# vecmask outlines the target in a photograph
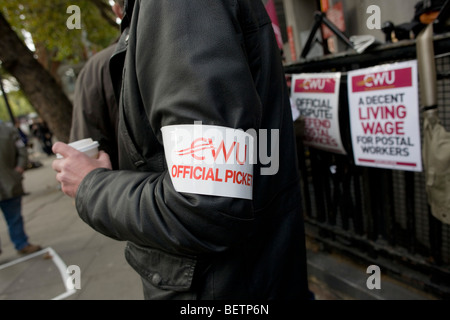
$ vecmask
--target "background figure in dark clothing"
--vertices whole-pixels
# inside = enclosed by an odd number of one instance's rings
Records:
[[[9,126],[0,120],[0,208],[3,212],[4,217],[7,223],[10,238],[13,243],[16,250],[21,254],[27,254],[38,251],[42,248],[37,245],[33,245],[28,242],[28,237],[24,229],[24,224],[22,214],[22,197],[24,193],[22,182],[23,178],[23,173],[28,165],[28,152],[17,130],[14,126]]]
[[[52,137],[53,139],[53,134],[48,127],[46,123],[46,122],[39,118],[34,120],[33,121],[30,128],[30,129],[33,135],[38,139],[41,146],[43,152],[50,156],[51,155],[53,155],[52,148],[53,144]]]
[[[117,142],[118,107],[112,85],[109,65],[109,61],[115,50],[115,43],[91,57],[78,75],[75,87],[71,130],[70,137],[71,142],[87,138],[91,138],[100,143],[100,149],[109,154],[113,168],[118,168]],[[123,1],[116,1],[113,10],[120,20],[123,16]]]

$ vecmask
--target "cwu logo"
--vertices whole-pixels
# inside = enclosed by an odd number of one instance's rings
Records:
[[[245,144],[245,149],[243,159],[240,159],[239,152],[241,143],[239,142],[233,141],[231,145],[227,151],[224,140],[223,139],[216,150],[213,144],[213,140],[211,138],[207,139],[202,137],[194,140],[191,144],[190,148],[184,149],[177,151],[178,156],[190,155],[197,160],[206,160],[203,151],[206,150],[211,150],[211,155],[215,163],[222,152],[226,164],[229,160],[234,151],[237,164],[243,165],[247,162],[247,144]]]
[[[389,85],[393,85],[395,82],[395,71],[390,71],[392,72],[386,72],[371,74],[365,75],[363,82],[366,87],[370,88],[376,86],[374,87]]]

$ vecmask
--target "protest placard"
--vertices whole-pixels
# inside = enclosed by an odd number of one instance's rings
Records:
[[[348,78],[349,112],[350,117],[351,135],[355,165],[411,171],[422,171],[421,144],[419,112],[418,89],[417,60],[402,62],[349,71]]]
[[[291,98],[298,111],[299,116],[304,118],[305,122],[304,144],[316,148],[335,153],[347,154],[342,144],[339,125],[339,93],[341,73],[303,73],[292,75],[292,79]]]

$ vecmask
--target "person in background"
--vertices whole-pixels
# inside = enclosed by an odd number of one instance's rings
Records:
[[[31,139],[29,138],[30,132],[30,126],[25,122],[26,123],[21,123],[21,122],[18,118],[15,123],[15,126],[22,140],[28,151],[29,157],[28,164],[26,169],[32,169],[41,167],[43,165],[40,161],[32,159],[30,159],[30,153],[32,153],[33,147],[33,143]]]
[[[53,155],[52,149],[53,143],[53,134],[50,130],[47,124],[44,120],[39,117],[32,121],[32,123],[30,126],[30,131],[32,132],[33,136],[37,138],[41,147],[42,151],[49,156]]]
[[[24,194],[23,183],[23,175],[28,163],[28,151],[19,134],[14,126],[9,126],[0,120],[0,208],[2,211],[8,227],[9,236],[17,252],[21,254],[29,254],[41,250],[40,246],[29,243],[27,233],[26,235],[22,213],[22,197]]]
[[[125,258],[142,279],[144,298],[150,300],[310,300],[314,298],[308,286],[305,238],[301,200],[300,180],[291,109],[280,53],[269,17],[262,1],[252,0],[134,0],[125,2],[125,14],[121,24],[122,34],[110,64],[114,87],[119,98],[119,170],[111,170],[111,162],[107,153],[100,151],[98,159],[92,159],[63,142],[56,142],[52,150],[64,157],[51,163],[63,192],[74,199],[79,217],[95,230],[113,239],[126,242]],[[268,147],[273,161],[270,165],[266,160]],[[256,153],[258,145],[263,147]]]
[[[115,50],[116,46],[116,42],[91,57],[81,71],[77,78],[75,87],[71,130],[70,137],[70,142],[88,138],[98,141],[100,145],[99,149],[104,151],[109,154],[114,169],[118,168],[117,134],[118,114],[118,106],[111,81],[109,61]],[[123,11],[124,5],[123,1],[116,0],[112,8],[114,12],[119,19],[123,19]]]

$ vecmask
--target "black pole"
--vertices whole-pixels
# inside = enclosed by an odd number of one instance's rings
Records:
[[[5,101],[6,107],[10,116],[11,120],[13,125],[15,125],[15,118],[14,116],[10,105],[5,91],[3,86],[1,74],[0,75],[0,88]]]
[[[324,14],[322,17],[322,22],[342,41],[348,46],[353,49],[354,47],[352,43],[341,30],[339,30]]]
[[[310,32],[309,36],[301,54],[301,58],[306,58],[306,57],[310,50],[317,31],[322,24],[322,23],[326,25],[336,36],[348,46],[353,49],[355,48],[352,43],[342,31],[338,29],[334,23],[329,20],[323,12],[316,11],[314,14],[314,24]]]
[[[323,14],[319,12],[316,12],[314,16],[314,24],[310,32],[309,36],[301,54],[301,58],[306,58],[311,48],[313,40],[315,39],[316,33],[320,26],[321,26],[323,19]]]

